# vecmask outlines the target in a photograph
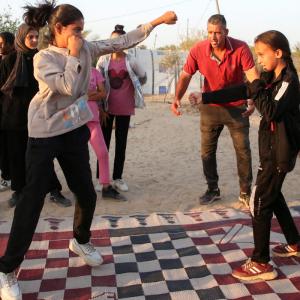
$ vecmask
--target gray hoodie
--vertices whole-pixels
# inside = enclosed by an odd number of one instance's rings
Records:
[[[92,119],[92,115],[87,104],[87,93],[90,77],[90,71],[93,60],[99,56],[129,48],[134,46],[145,39],[150,33],[153,28],[151,24],[146,24],[130,32],[115,39],[110,39],[101,41],[91,42],[84,41],[79,59],[69,55],[68,49],[64,48],[59,48],[52,45],[36,54],[34,58],[34,75],[39,84],[39,92],[35,95],[30,104],[28,114],[28,127],[29,137],[42,138],[60,135],[78,128]]]

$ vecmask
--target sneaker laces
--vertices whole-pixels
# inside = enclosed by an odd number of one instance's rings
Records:
[[[50,192],[50,195],[55,198],[58,199],[56,198],[61,198],[65,199],[65,198],[59,190],[54,190]]]
[[[7,273],[5,277],[4,275],[2,278],[3,280],[2,282],[4,286],[10,287],[18,283],[17,280],[17,279],[14,272],[10,272],[12,273]]]
[[[3,179],[1,179],[0,184],[1,185],[7,187],[8,185],[7,181]]]
[[[293,252],[297,251],[297,244],[295,245],[283,244],[279,245],[284,248],[287,252]]]
[[[107,189],[107,191],[111,191],[112,193],[116,195],[120,194],[111,184]]]
[[[212,190],[207,189],[204,195],[205,196],[206,196],[210,195],[214,193],[214,191]]]
[[[251,267],[255,265],[255,262],[252,261],[251,258],[248,258],[246,262],[244,263],[242,267],[243,267],[244,270],[250,269]]]
[[[96,252],[96,250],[93,244],[89,243],[85,243],[87,244],[84,244],[84,249],[87,254],[92,254],[90,253]]]

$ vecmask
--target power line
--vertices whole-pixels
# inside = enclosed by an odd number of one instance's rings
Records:
[[[198,28],[198,27],[201,23],[203,19],[203,18],[205,15],[212,1],[213,0],[208,0],[207,4],[203,11],[203,12],[200,17],[196,23],[196,26],[194,27]]]
[[[125,17],[140,14],[145,13],[159,9],[170,7],[172,5],[179,5],[192,0],[185,0],[174,3],[171,3],[167,5],[162,6],[153,8],[152,9],[142,10],[134,12],[121,15],[108,17],[98,19],[89,21],[84,22],[86,23],[94,23],[107,20],[111,20],[113,19]]]
[[[212,1],[213,0],[208,0],[208,1],[204,9],[202,14],[201,15],[200,19],[198,19],[197,23],[196,21],[196,26],[194,27],[198,28],[198,27],[206,13]],[[178,27],[177,30],[177,35],[180,36],[180,33]]]
[[[211,2],[213,1],[211,0],[209,0],[206,7],[205,8],[199,20],[199,22],[201,22],[209,7]]]

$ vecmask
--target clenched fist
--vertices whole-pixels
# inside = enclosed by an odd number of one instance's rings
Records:
[[[192,92],[189,96],[188,98],[192,106],[194,106],[200,104],[202,101],[202,93],[200,92]]]
[[[80,37],[73,35],[68,38],[68,47],[71,56],[79,57],[80,53],[80,49],[82,48],[83,43],[83,39]]]

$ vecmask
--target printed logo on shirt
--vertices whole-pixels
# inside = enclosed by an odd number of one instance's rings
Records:
[[[85,119],[86,116],[89,112],[86,100],[81,98],[77,100],[71,105],[64,110],[63,113],[64,127],[66,128],[70,128],[77,124],[81,122],[82,119]]]
[[[278,101],[279,101],[286,91],[289,85],[289,83],[285,81],[283,81],[281,86],[278,92],[275,97],[275,100]]]
[[[120,89],[122,85],[124,80],[130,77],[127,71],[125,70],[121,70],[118,72],[112,69],[113,70],[109,70],[108,73],[110,80],[110,84],[111,88],[116,89]]]

